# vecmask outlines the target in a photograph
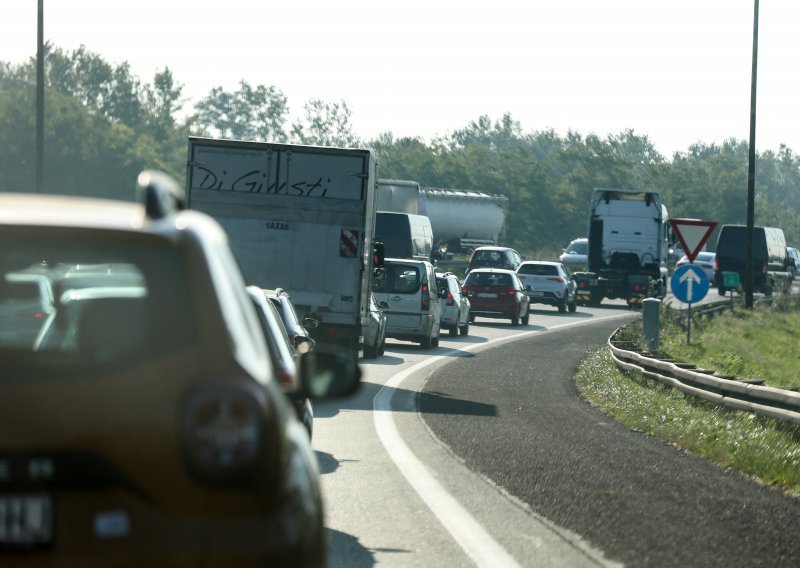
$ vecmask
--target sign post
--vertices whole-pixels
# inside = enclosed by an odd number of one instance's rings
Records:
[[[692,303],[702,300],[707,294],[709,287],[709,281],[703,270],[694,265],[688,264],[678,268],[673,274],[671,281],[671,287],[673,295],[680,301],[688,304],[687,344],[690,343],[691,335]]]

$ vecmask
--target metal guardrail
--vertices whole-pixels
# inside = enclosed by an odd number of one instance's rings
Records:
[[[696,368],[692,365],[676,362],[670,359],[660,358],[653,354],[636,350],[630,342],[619,342],[614,339],[619,330],[610,336],[608,343],[613,359],[618,368],[634,372],[658,381],[705,400],[722,404],[728,407],[755,413],[800,425],[800,392],[754,384],[762,382],[745,379],[726,378],[711,371]]]

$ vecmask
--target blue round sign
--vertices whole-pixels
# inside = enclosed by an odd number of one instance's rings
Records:
[[[674,296],[680,301],[686,303],[694,303],[700,301],[707,295],[709,288],[709,282],[707,277],[702,268],[689,264],[677,268],[671,278],[671,289]]]

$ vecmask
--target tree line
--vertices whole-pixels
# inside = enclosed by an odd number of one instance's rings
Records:
[[[360,140],[352,130],[350,109],[344,101],[332,102],[315,99],[307,101],[299,118],[290,123],[288,100],[278,87],[240,82],[236,89],[214,88],[185,114],[183,88],[168,67],[158,71],[149,84],[133,74],[128,63],[112,64],[83,47],[68,52],[47,44],[45,61],[45,192],[132,199],[135,176],[144,168],[161,168],[181,180],[185,179],[187,136],[194,135],[250,140],[371,148],[377,156],[381,178],[416,180],[424,186],[473,190],[507,196],[509,204],[504,241],[529,257],[555,253],[572,238],[586,235],[590,194],[595,187],[652,189],[660,191],[671,216],[696,218],[726,223],[745,223],[746,213],[748,142],[731,138],[720,143],[698,143],[667,158],[658,153],[649,138],[630,129],[604,137],[571,131],[562,136],[552,130],[525,132],[510,113],[496,119],[482,116],[449,134],[428,141],[415,137],[396,138],[388,131],[371,140]],[[0,191],[35,191],[35,59],[19,64],[0,61]],[[755,223],[783,228],[789,244],[800,244],[800,156],[785,146],[756,154]]]

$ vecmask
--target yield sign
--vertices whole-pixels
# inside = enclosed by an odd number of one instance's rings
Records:
[[[683,250],[688,258],[689,262],[693,262],[705,242],[718,223],[711,221],[704,221],[693,219],[671,219],[670,221],[673,231],[678,238]]]

